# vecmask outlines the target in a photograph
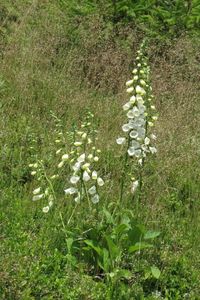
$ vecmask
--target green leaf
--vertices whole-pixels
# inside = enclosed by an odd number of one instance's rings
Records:
[[[155,266],[152,266],[151,268],[151,272],[154,278],[158,279],[160,277],[161,273],[161,271],[159,270],[160,269]]]
[[[105,236],[109,250],[110,255],[113,261],[114,260],[115,260],[120,253],[120,250],[117,246],[112,240],[109,236]]]
[[[153,245],[141,242],[142,243],[137,243],[134,245],[129,247],[129,250],[128,248],[129,253],[131,253],[142,250],[148,248],[152,248],[153,246]]]
[[[102,257],[102,250],[99,246],[95,245],[96,243],[92,240],[85,240],[84,242],[98,254],[98,255]]]
[[[153,239],[159,236],[160,234],[160,232],[156,231],[147,231],[144,235],[144,239],[146,239],[144,240]]]

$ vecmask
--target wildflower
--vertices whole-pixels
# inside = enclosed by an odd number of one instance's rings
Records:
[[[138,180],[137,180],[133,182],[132,183],[131,192],[134,194],[139,184]]]
[[[94,171],[92,173],[92,178],[93,180],[97,180],[97,173],[98,172]]]
[[[40,193],[41,189],[41,187],[38,188],[34,190],[33,189],[33,194],[36,195]]]
[[[32,171],[31,174],[32,176],[36,175],[36,171]]]
[[[129,87],[133,84],[133,80],[130,80],[126,82],[126,86]]]
[[[77,188],[71,187],[69,188],[64,190],[64,191],[66,195],[70,195],[74,194],[78,192]]]
[[[77,184],[78,180],[79,182],[80,176],[74,175],[70,178],[70,182],[73,184]]]
[[[83,180],[86,181],[86,182],[90,180],[90,177],[87,171],[84,171],[83,174]]]
[[[136,87],[136,93],[140,95],[145,95],[146,93],[144,89],[138,85]]]
[[[88,192],[90,195],[94,195],[96,192],[96,186],[92,186],[88,191]]]
[[[102,178],[98,177],[97,180],[97,182],[99,186],[103,186],[104,184],[104,182]]]
[[[99,202],[99,196],[100,195],[96,194],[91,198],[91,201],[95,204]]]
[[[33,196],[32,200],[35,201],[42,199],[44,196],[44,194],[41,194]]]
[[[126,138],[122,137],[120,137],[116,140],[117,144],[122,145],[126,143]]]
[[[69,155],[68,154],[64,154],[62,157],[62,161],[67,161],[69,159]]]
[[[134,89],[133,87],[129,87],[127,90],[127,93],[131,93],[135,90]]]
[[[73,144],[77,147],[78,147],[82,145],[82,142],[78,142],[78,141]]]
[[[125,111],[131,108],[131,104],[132,103],[128,102],[123,106],[123,110],[125,110]]]
[[[81,163],[85,161],[85,153],[81,155],[80,155],[77,160],[80,164]]]
[[[64,163],[63,159],[58,165],[58,168],[62,168],[64,164]]]
[[[94,159],[95,162],[98,162],[99,161],[99,157],[97,156],[95,156]]]
[[[43,207],[42,211],[45,213],[48,213],[49,211],[49,206],[45,206],[47,207]]]

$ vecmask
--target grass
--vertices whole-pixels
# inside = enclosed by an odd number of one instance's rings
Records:
[[[102,201],[100,205],[110,212],[118,199],[121,164],[121,155],[114,140],[120,133],[123,120],[122,105],[126,99],[124,83],[128,78],[135,59],[135,52],[140,41],[140,36],[137,31],[133,32],[128,27],[120,29],[117,36],[113,37],[112,28],[103,29],[103,21],[99,18],[78,20],[72,25],[56,3],[50,1],[48,6],[43,3],[17,0],[14,6],[11,0],[0,5],[4,7],[6,16],[1,24],[3,29],[1,57],[0,92],[1,160],[0,164],[1,224],[0,298],[8,300],[21,299],[192,299],[198,299],[200,293],[198,284],[199,280],[199,198],[200,194],[199,183],[199,98],[200,94],[198,55],[200,44],[199,38],[192,38],[185,35],[174,41],[167,47],[151,44],[149,51],[150,63],[152,71],[152,81],[159,117],[155,130],[158,136],[158,155],[147,163],[144,172],[144,192],[139,208],[134,201],[130,201],[128,194],[122,210],[117,217],[124,219],[131,212],[139,224],[143,224],[149,229],[162,232],[154,242],[154,248],[121,259],[122,265],[130,270],[131,278],[120,280],[120,284],[112,291],[112,285],[103,278],[101,272],[94,270],[93,256],[87,256],[82,242],[75,244],[84,254],[76,249],[70,254],[67,246],[71,237],[75,240],[85,237],[92,239],[97,234],[102,242],[104,233],[112,236],[116,223],[112,224],[108,214],[100,213],[99,218],[94,218],[96,211],[89,214],[87,206],[83,205],[77,212],[72,221],[70,228],[63,226],[67,221],[72,208],[61,192],[55,207],[48,215],[42,213],[40,204],[31,201],[35,181],[30,175],[29,165],[31,157],[30,147],[35,136],[39,157],[49,163],[54,135],[54,124],[50,116],[51,109],[61,118],[67,131],[73,123],[80,123],[86,108],[94,112],[96,121],[99,126],[98,145],[102,150],[101,159],[102,173],[108,181]],[[162,273],[158,279],[154,278],[149,270],[151,266],[157,266]],[[98,230],[82,235],[85,231],[92,229]],[[53,159],[50,169],[58,162]]]

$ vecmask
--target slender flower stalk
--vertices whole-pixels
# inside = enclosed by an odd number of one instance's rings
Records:
[[[139,172],[138,179],[132,179],[131,192],[134,194],[139,187],[141,193],[142,185],[142,169],[143,169],[145,160],[148,154],[152,153],[153,154],[157,152],[157,149],[152,145],[156,137],[154,134],[150,134],[150,130],[153,126],[158,117],[155,113],[155,107],[152,103],[153,98],[149,75],[150,75],[150,68],[147,62],[147,57],[145,53],[146,49],[146,44],[144,41],[141,45],[140,49],[137,53],[136,62],[136,66],[132,72],[134,77],[126,82],[127,92],[130,97],[129,101],[124,104],[122,109],[125,111],[127,119],[126,123],[122,127],[125,136],[118,137],[116,143],[125,147],[125,161],[122,173],[120,196],[120,202],[122,201],[124,190],[125,177],[127,172],[127,164],[128,158],[137,162]]]

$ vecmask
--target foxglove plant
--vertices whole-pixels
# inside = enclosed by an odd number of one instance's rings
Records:
[[[147,62],[147,56],[145,55],[146,45],[144,41],[141,45],[140,49],[137,53],[136,61],[137,63],[135,67],[132,72],[133,76],[132,79],[126,82],[127,92],[130,97],[129,101],[123,105],[123,110],[125,111],[127,119],[126,123],[122,125],[122,130],[124,134],[122,137],[117,138],[116,142],[120,145],[125,145],[126,149],[123,174],[122,175],[120,200],[122,200],[123,193],[124,187],[124,180],[127,170],[127,166],[128,158],[135,159],[141,170],[144,165],[145,159],[149,153],[153,154],[157,152],[156,148],[153,144],[153,140],[157,139],[154,134],[150,134],[149,128],[154,126],[154,121],[157,120],[157,115],[155,112],[155,107],[152,103],[153,98],[149,75],[150,75],[150,68]],[[132,178],[132,183],[131,192],[134,194],[137,188],[142,186],[142,179],[140,175],[138,179]]]
[[[88,113],[86,120],[81,126],[81,130],[74,130],[74,139],[69,156],[69,162],[71,171],[71,175],[69,179],[70,185],[69,187],[65,189],[65,195],[74,195],[74,202],[79,203],[83,198],[87,198],[90,206],[90,201],[94,204],[98,203],[100,198],[99,195],[99,187],[103,186],[104,182],[102,178],[98,176],[98,173],[95,169],[95,163],[99,161],[99,156],[98,156],[101,151],[95,147],[96,136],[96,131],[92,124],[94,124],[93,120],[94,116],[92,113]],[[62,160],[63,162],[63,155]]]

